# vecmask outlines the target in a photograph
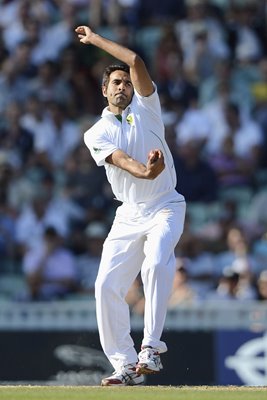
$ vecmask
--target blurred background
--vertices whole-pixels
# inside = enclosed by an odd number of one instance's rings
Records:
[[[103,242],[110,227],[117,206],[105,177],[104,169],[96,166],[83,142],[83,133],[99,119],[105,104],[100,90],[103,68],[115,60],[95,47],[80,44],[73,29],[80,24],[88,24],[97,32],[133,49],[143,57],[159,92],[168,143],[172,152],[177,172],[177,189],[187,199],[187,214],[184,234],[176,249],[177,270],[163,336],[171,350],[163,356],[164,370],[160,376],[147,378],[148,384],[197,385],[267,385],[267,81],[267,6],[264,0],[64,0],[1,0],[0,5],[0,357],[0,384],[28,382],[47,384],[97,384],[111,369],[100,348],[95,318],[94,287]],[[127,296],[132,318],[132,333],[138,346],[142,337],[144,300],[141,281],[138,276]]]

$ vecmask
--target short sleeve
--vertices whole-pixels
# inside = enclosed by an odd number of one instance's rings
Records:
[[[116,150],[118,149],[116,145],[109,139],[105,133],[101,134],[97,134],[97,132],[91,129],[89,129],[84,135],[84,141],[97,165],[102,167],[105,163],[105,159],[110,155]]]
[[[150,111],[158,115],[161,115],[161,109],[160,102],[157,90],[157,86],[153,83],[154,88],[154,92],[149,96],[145,97],[146,96],[141,96],[137,91],[133,92],[135,93],[135,97],[138,105],[143,106],[145,109]]]

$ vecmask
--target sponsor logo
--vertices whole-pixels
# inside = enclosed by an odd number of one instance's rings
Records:
[[[111,374],[112,370],[109,362],[102,351],[87,347],[68,344],[70,345],[60,345],[54,349],[54,356],[62,362],[68,368],[67,372],[65,369],[57,372],[50,381],[55,382],[58,384],[79,385],[99,385],[103,378]]]
[[[226,358],[225,363],[227,368],[234,369],[237,374],[240,378],[246,385],[259,386],[265,386],[267,383],[267,332],[263,337],[261,337],[248,341],[238,348],[234,356],[230,356]]]

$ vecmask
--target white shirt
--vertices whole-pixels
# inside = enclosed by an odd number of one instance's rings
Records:
[[[58,294],[67,292],[63,284],[56,282],[63,279],[72,279],[77,280],[78,276],[76,266],[75,259],[70,251],[63,247],[53,252],[47,259],[43,272],[42,276],[44,281],[40,289],[41,294],[48,295]],[[23,266],[22,266],[24,274],[27,276],[35,272],[44,256],[45,248],[42,244],[41,246],[29,250],[25,255],[23,259]]]
[[[150,97],[142,97],[135,91],[132,101],[122,114],[122,122],[118,121],[115,115],[106,108],[103,110],[102,117],[95,125],[85,132],[84,138],[85,142],[98,166],[104,165],[106,170],[107,178],[111,185],[113,192],[118,200],[132,205],[146,202],[145,207],[152,206],[154,202],[159,203],[161,199],[172,198],[179,201],[184,199],[182,195],[177,194],[175,190],[176,182],[176,174],[172,156],[164,137],[164,126],[162,121],[160,104],[158,95],[156,89]],[[158,149],[162,150],[165,160],[165,169],[156,179],[152,180],[141,179],[135,177],[128,172],[110,164],[106,163],[105,158],[118,149],[120,149],[141,163],[146,164],[150,150],[154,149]]]
[[[80,131],[79,127],[76,123],[71,121],[65,120],[59,132],[57,128],[52,120],[47,120],[44,124],[39,126],[39,130],[37,135],[35,137],[35,141],[34,143],[36,152],[46,152],[50,160],[54,165],[59,166],[63,165],[65,161],[68,156],[74,149],[79,143],[80,137]]]
[[[234,136],[234,146],[235,154],[241,157],[245,158],[250,156],[251,152],[255,146],[260,146],[263,142],[263,135],[261,130],[259,124],[253,121],[246,121],[237,131]]]

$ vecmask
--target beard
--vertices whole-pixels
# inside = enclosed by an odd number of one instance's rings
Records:
[[[113,105],[111,106],[122,108],[120,109],[125,109],[130,103],[132,101],[133,93],[129,96],[125,95],[125,93],[117,93],[117,94],[113,96],[109,96],[107,100],[109,101],[107,102]]]

